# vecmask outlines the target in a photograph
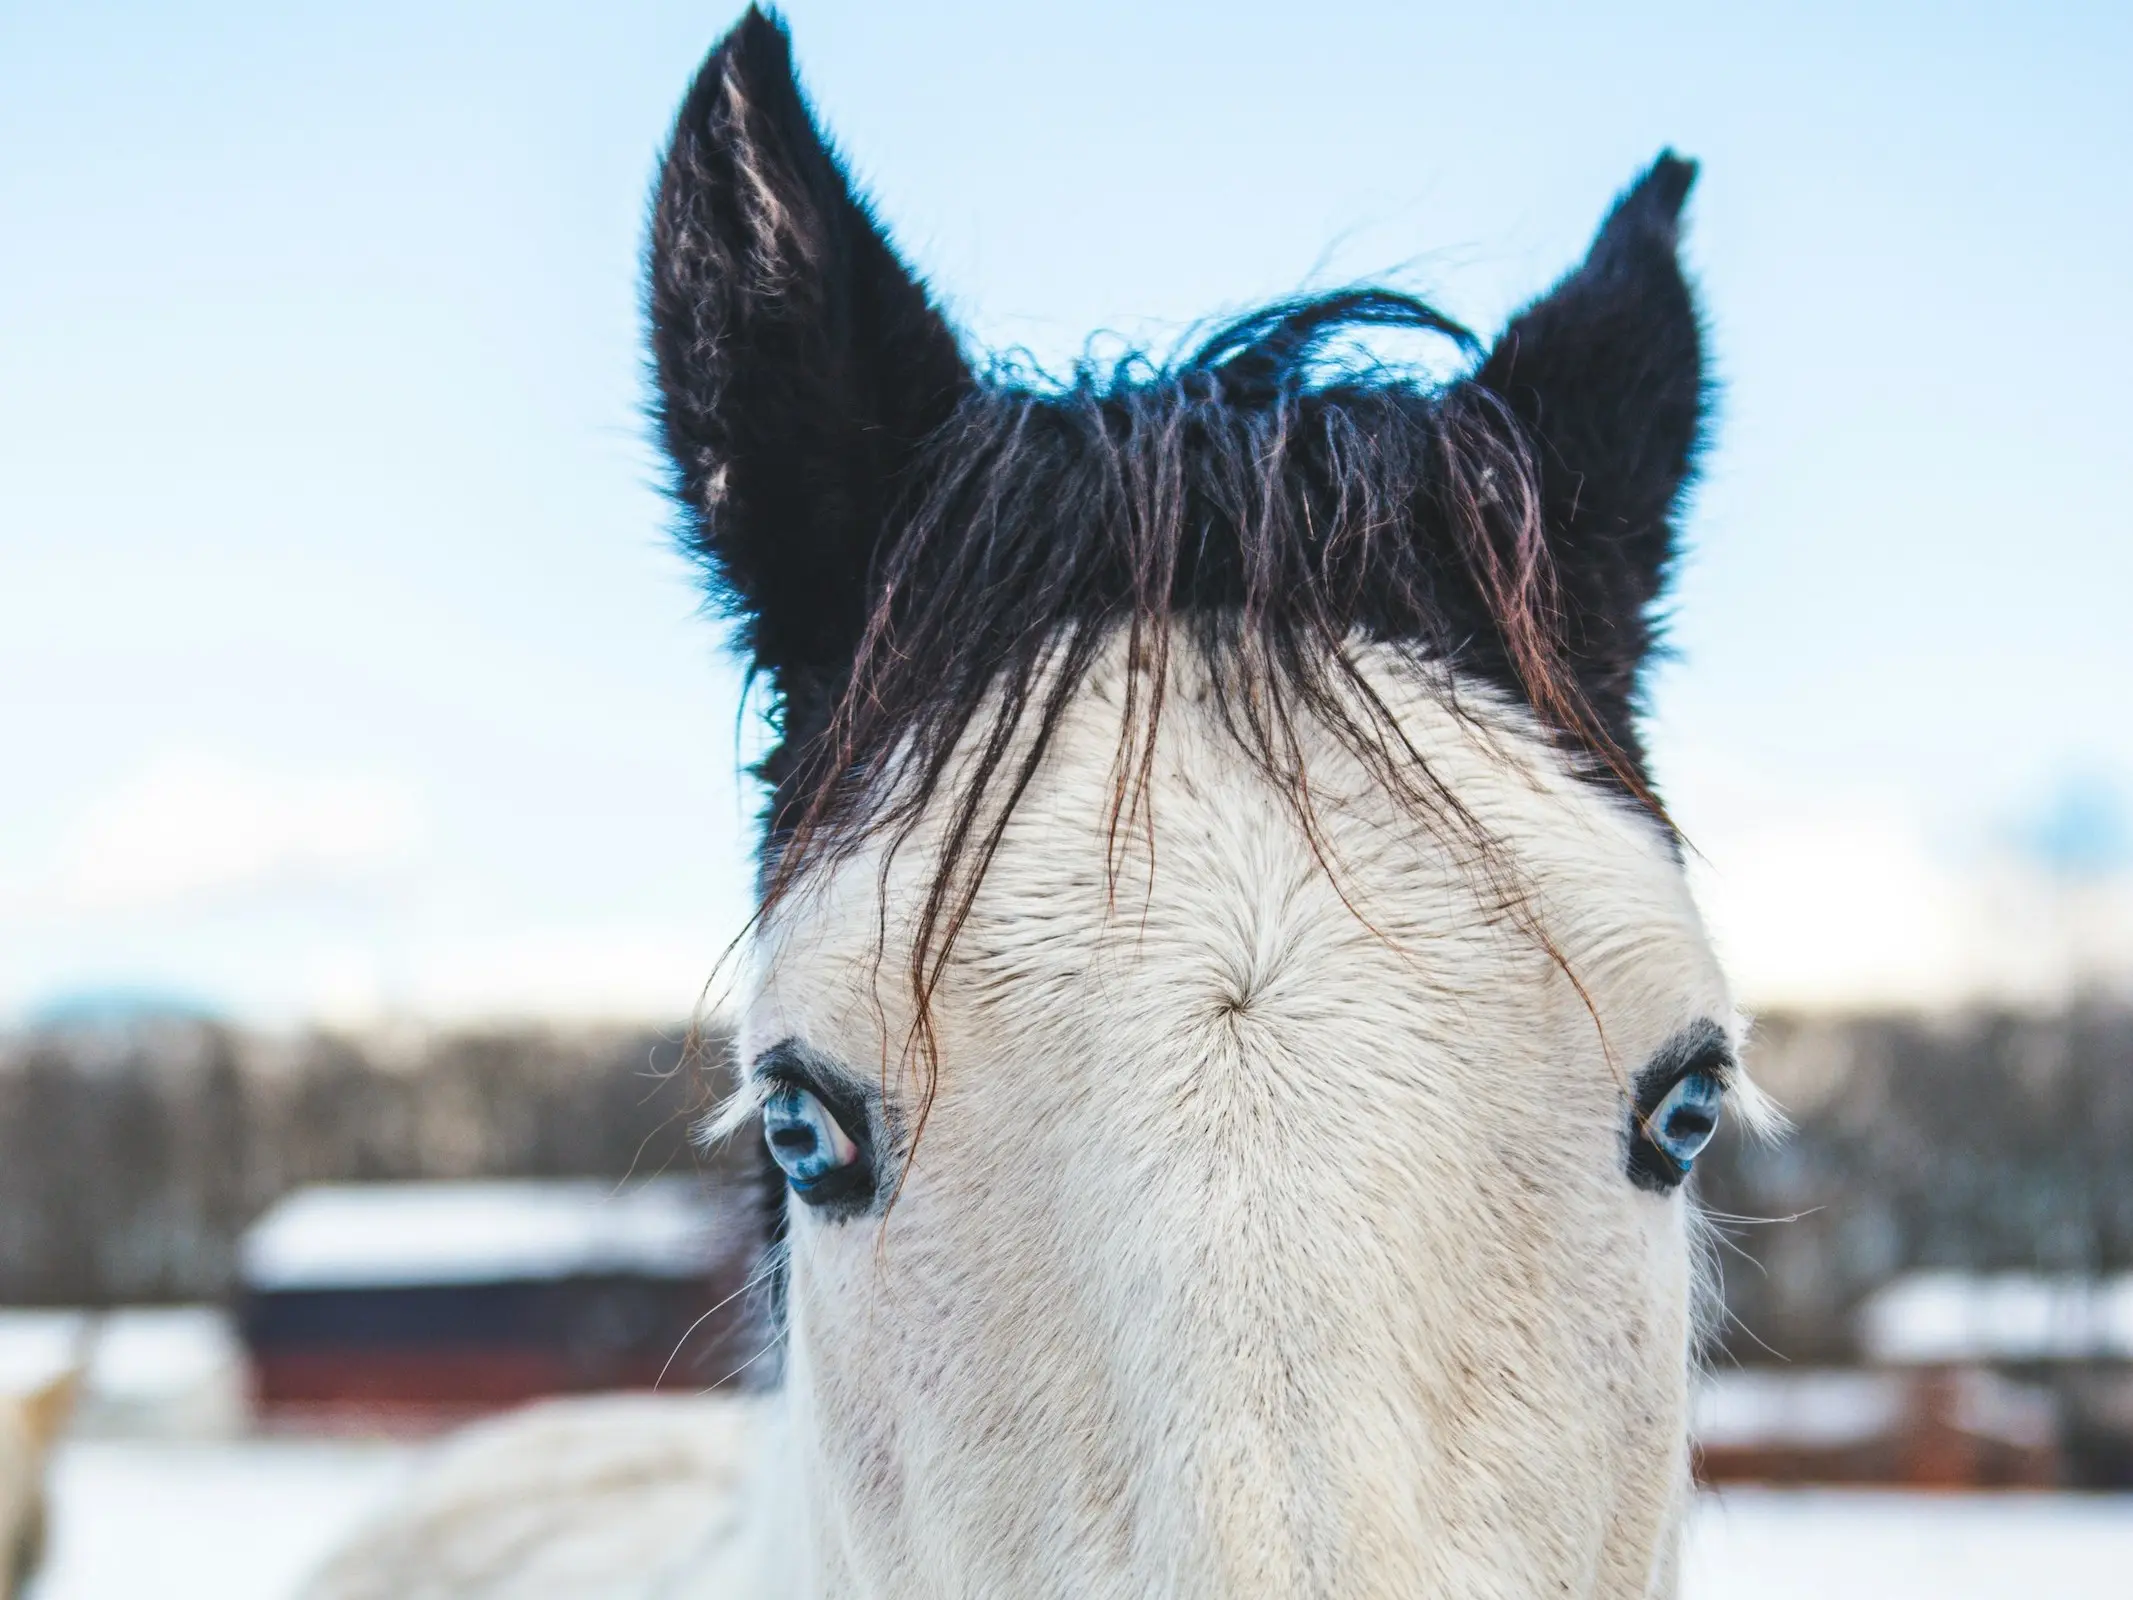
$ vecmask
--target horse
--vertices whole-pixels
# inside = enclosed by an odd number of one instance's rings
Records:
[[[45,1552],[47,1520],[46,1483],[50,1455],[73,1410],[82,1377],[79,1364],[28,1391],[0,1396],[0,1600],[11,1600],[24,1593],[40,1567]]]
[[[1738,1058],[1743,1026],[1685,881],[1683,840],[1654,791],[1638,715],[1712,404],[1699,309],[1677,249],[1695,164],[1666,151],[1615,200],[1584,259],[1487,344],[1417,297],[1372,287],[1289,299],[1225,323],[1174,358],[1086,359],[1062,377],[971,354],[850,180],[800,89],[784,24],[752,9],[712,51],[680,108],[653,202],[646,295],[661,436],[687,543],[772,710],[758,885],[737,1026],[737,1088],[706,1134],[760,1146],[775,1379],[756,1397],[563,1403],[490,1425],[337,1564],[319,1596],[579,1592],[713,1596],[1124,1597],[1672,1597],[1692,1482],[1688,1411],[1709,1275],[1687,1181],[1723,1115],[1764,1115]],[[1457,375],[1435,378],[1382,352],[1408,334],[1449,341]],[[658,1538],[627,1532],[628,1484],[669,1508]]]

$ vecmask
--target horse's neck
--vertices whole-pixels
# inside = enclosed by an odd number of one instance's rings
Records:
[[[452,1443],[384,1514],[358,1533],[310,1583],[306,1600],[404,1600],[405,1596],[596,1593],[648,1600],[797,1600],[778,1555],[781,1509],[778,1399],[619,1397],[549,1402],[471,1429]]]

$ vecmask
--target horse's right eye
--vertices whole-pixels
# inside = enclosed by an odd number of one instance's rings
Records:
[[[860,1160],[859,1147],[813,1093],[797,1085],[780,1085],[763,1104],[762,1119],[765,1139],[773,1158],[795,1191],[804,1197],[827,1178],[851,1168]]]

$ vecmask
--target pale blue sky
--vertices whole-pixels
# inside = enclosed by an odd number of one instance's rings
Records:
[[[500,1009],[682,1011],[740,913],[746,798],[732,779],[735,683],[673,552],[642,420],[636,285],[644,197],[666,121],[701,53],[736,14],[721,4],[30,5],[0,2],[0,1016],[89,988],[153,985],[258,1017]],[[2074,788],[2090,810],[2133,788],[2127,458],[2133,366],[2133,8],[2105,5],[1000,5],[822,3],[789,8],[806,82],[900,239],[976,339],[1060,359],[1101,328],[1169,341],[1185,323],[1304,285],[1391,274],[1485,331],[1574,260],[1613,192],[1666,143],[1704,160],[1690,233],[1726,394],[1654,729],[1659,772],[1710,862],[1708,891],[1752,997],[1927,993],[1951,960],[1989,969],[1998,954],[1930,944],[1948,918],[2001,921],[1971,889]]]

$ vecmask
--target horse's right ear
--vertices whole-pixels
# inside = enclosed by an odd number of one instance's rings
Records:
[[[783,25],[752,8],[705,61],[679,114],[655,202],[647,299],[659,391],[658,420],[695,553],[705,561],[715,592],[743,622],[754,661],[783,695],[833,685],[847,669],[869,605],[869,576],[899,480],[920,440],[946,420],[972,379],[952,332],[887,241],[811,119],[795,78]]]

